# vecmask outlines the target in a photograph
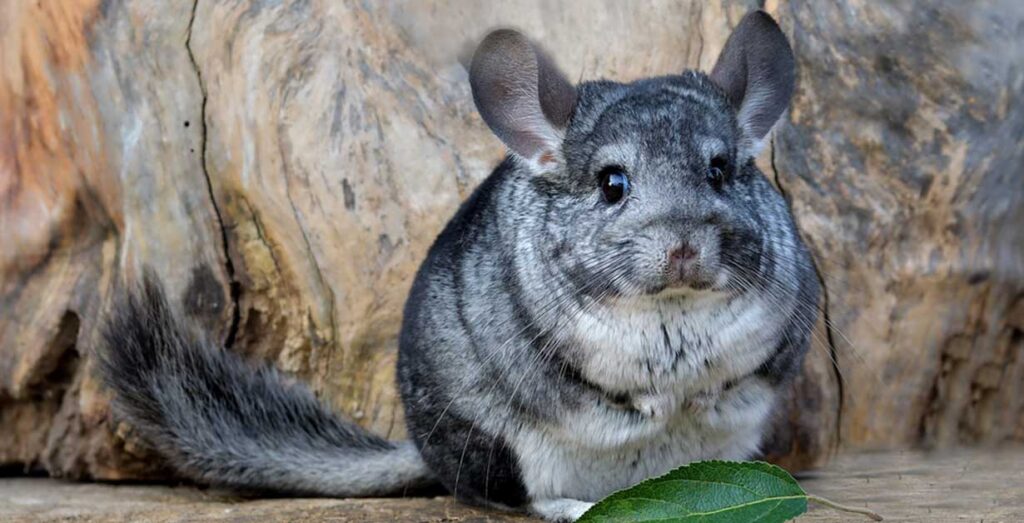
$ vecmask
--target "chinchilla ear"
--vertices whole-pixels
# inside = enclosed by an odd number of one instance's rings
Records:
[[[793,54],[786,37],[774,20],[766,12],[758,10],[747,14],[740,22],[728,39],[710,75],[711,80],[725,92],[737,113],[737,120],[744,134],[744,144],[740,148],[741,157],[747,158],[755,156],[764,144],[766,136],[788,106],[794,89],[795,77],[795,63]]]
[[[470,81],[475,104],[483,119],[495,134],[517,155],[528,163],[537,172],[548,171],[561,161],[560,149],[566,127],[576,103],[577,91],[540,48],[535,46],[523,35],[513,30],[501,29],[489,33],[476,50],[470,69]]]

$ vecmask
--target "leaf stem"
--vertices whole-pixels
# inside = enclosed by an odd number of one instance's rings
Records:
[[[809,494],[807,494],[808,501],[840,511],[844,512],[861,514],[866,516],[874,521],[883,521],[883,517],[877,513],[867,508],[853,507],[837,503],[822,497]]]

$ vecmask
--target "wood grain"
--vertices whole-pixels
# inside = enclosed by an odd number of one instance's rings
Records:
[[[729,32],[754,1],[656,2],[641,9],[623,2],[441,1],[379,3],[318,0],[160,2],[151,0],[61,1],[0,3],[0,443],[0,465],[70,477],[167,478],[167,470],[108,412],[106,394],[91,372],[97,330],[119,285],[135,279],[142,264],[153,266],[187,315],[243,355],[271,361],[365,426],[396,439],[405,435],[394,379],[397,330],[411,277],[438,230],[504,152],[473,110],[464,64],[474,42],[491,26],[517,26],[544,44],[573,78],[630,80],[712,65]],[[849,1],[820,8],[775,0],[766,4],[793,41],[800,73],[794,105],[759,164],[786,195],[815,254],[827,296],[804,374],[793,386],[766,450],[770,458],[795,469],[821,465],[835,449],[1024,442],[1024,187],[1018,182],[1024,161],[1021,49],[1016,31],[1024,16],[1018,3],[997,1],[970,8],[951,1],[920,9],[912,4]]]
[[[1020,104],[1024,75],[1019,65],[1024,54],[1019,31],[1024,5],[1017,3],[992,4],[991,11],[951,1],[925,8],[907,3],[841,2],[812,10],[789,5],[778,8],[784,27],[790,31],[800,63],[798,89],[789,124],[778,130],[772,155],[778,182],[791,201],[800,224],[813,246],[828,292],[829,336],[844,377],[841,440],[850,447],[883,447],[919,443],[943,447],[958,443],[993,443],[1020,438],[1020,424],[1024,417],[1024,225],[1024,185],[1019,181],[1024,165],[1024,109]]]
[[[376,499],[245,499],[215,490],[200,490],[193,487],[75,484],[37,478],[0,478],[0,521],[39,522],[73,521],[78,522],[143,521],[158,523],[191,520],[237,522],[284,522],[307,521],[378,522],[537,522],[534,518],[472,508],[455,502],[451,497]],[[1024,520],[1024,479],[1016,466],[1024,459],[1021,448],[943,453],[900,452],[850,453],[842,456],[819,471],[798,478],[805,491],[851,506],[869,508],[881,514],[888,522],[926,521],[943,523],[965,521],[1014,522]],[[794,520],[800,523],[832,523],[870,521],[860,516],[811,505],[808,512]]]

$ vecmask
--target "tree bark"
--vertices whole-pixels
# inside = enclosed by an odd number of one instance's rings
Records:
[[[620,2],[418,2],[374,3],[292,0],[276,2],[46,1],[0,3],[0,465],[66,476],[111,479],[168,477],[167,471],[108,410],[108,395],[93,373],[97,334],[118,284],[136,279],[143,264],[154,268],[183,312],[239,353],[276,364],[363,425],[395,439],[405,434],[393,375],[401,308],[415,270],[448,217],[505,153],[473,109],[463,62],[476,39],[494,25],[517,26],[544,44],[571,78],[628,80],[712,65],[730,30],[754,3],[735,1],[665,3],[642,7]],[[1024,8],[1011,1],[968,6],[946,1],[929,7],[853,0],[825,5],[768,1],[766,6],[790,37],[798,59],[798,89],[791,111],[758,162],[786,196],[814,253],[827,297],[804,372],[794,384],[767,448],[773,459],[796,469],[821,463],[833,449],[1024,441],[1024,184],[1024,110],[1021,106]]]

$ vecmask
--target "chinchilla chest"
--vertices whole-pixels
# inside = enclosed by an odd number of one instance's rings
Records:
[[[758,366],[770,355],[779,330],[766,303],[758,299],[733,300],[713,297],[696,301],[702,306],[691,306],[694,300],[681,297],[679,301],[631,302],[602,312],[579,315],[581,319],[567,329],[567,336],[574,338],[581,376],[615,399],[580,403],[577,407],[563,413],[557,422],[523,428],[513,439],[524,479],[534,494],[593,500],[689,462],[710,459],[744,459],[756,450],[776,395],[774,387],[757,375]]]

